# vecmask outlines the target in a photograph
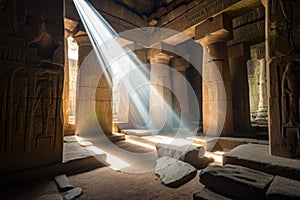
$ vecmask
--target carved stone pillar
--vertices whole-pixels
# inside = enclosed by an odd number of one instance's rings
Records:
[[[167,54],[161,52],[153,51],[149,51],[149,58],[151,65],[150,76],[150,80],[152,88],[150,88],[149,113],[152,120],[152,128],[161,128],[168,129],[173,127],[172,122],[173,113],[172,110],[172,94],[169,88],[171,88],[171,79],[170,75],[169,64],[171,56]]]
[[[291,0],[269,0],[266,7],[267,45],[267,71],[268,89],[269,111],[269,125],[270,147],[271,154],[273,155],[292,158],[300,157],[300,140],[299,136],[300,126],[299,96],[300,92],[300,35],[299,31],[300,23],[300,2]]]
[[[243,43],[242,43],[229,48],[229,62],[231,78],[232,93],[233,113],[233,123],[235,132],[245,132],[249,131],[250,127],[250,118],[249,95],[249,90],[247,72],[247,61],[250,57],[249,47]]]
[[[186,70],[189,66],[189,62],[182,58],[177,57],[173,59],[172,65],[175,70],[181,74],[176,73],[172,73],[172,91],[176,94],[177,98],[175,97],[173,98],[173,102],[174,110],[177,116],[182,118],[180,119],[185,123],[189,121],[189,106],[188,91],[188,87],[186,78]],[[180,121],[176,120],[174,120],[174,124],[173,122],[174,127],[179,127],[179,125]],[[182,101],[178,102],[178,97]],[[181,81],[184,79],[186,81]],[[183,77],[180,76],[182,75]]]
[[[232,36],[232,27],[231,20],[223,13],[201,24],[196,27],[195,39],[204,47],[203,58],[203,132],[207,135],[217,135],[220,131],[222,136],[231,135],[233,131],[232,101],[231,86],[231,81],[228,63],[228,57],[226,40],[227,42]],[[221,89],[225,87],[225,91]],[[217,76],[219,72],[220,76]]]

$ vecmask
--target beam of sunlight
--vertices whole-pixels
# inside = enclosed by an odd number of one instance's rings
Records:
[[[138,128],[142,128],[159,130],[164,127],[157,127],[157,125],[153,123],[149,114],[149,109],[147,105],[149,101],[149,97],[148,93],[153,94],[158,101],[163,103],[161,110],[160,109],[161,114],[166,113],[170,113],[174,121],[177,121],[180,126],[189,130],[181,132],[179,137],[185,138],[190,135],[191,130],[189,126],[185,125],[183,120],[173,111],[172,106],[168,104],[155,88],[148,78],[149,72],[144,65],[133,52],[128,49],[122,47],[117,41],[118,35],[114,30],[89,2],[85,0],[73,0],[82,22],[89,37],[100,65],[105,73],[111,87],[113,87],[113,81],[118,76],[119,91],[121,92],[120,97],[130,96],[130,98],[137,109],[138,113],[142,120],[142,124],[138,124]],[[134,81],[127,81],[129,80],[126,76],[134,77]]]

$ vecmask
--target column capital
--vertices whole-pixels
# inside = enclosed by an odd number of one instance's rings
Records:
[[[204,22],[195,27],[195,40],[203,46],[207,46],[209,44],[217,42],[225,42],[233,38],[232,32],[233,28],[232,27],[232,22],[231,18],[226,15],[225,13],[222,13],[218,15],[210,18]]]
[[[179,57],[175,57],[174,59],[173,57],[172,67],[176,70],[181,72],[185,72],[186,70],[190,65],[190,63],[186,60],[183,58]]]
[[[172,56],[173,55],[170,55],[166,53],[161,50],[154,49],[150,49],[148,52],[148,59],[149,59],[151,64],[156,64],[154,63],[160,64],[164,64],[168,65]]]

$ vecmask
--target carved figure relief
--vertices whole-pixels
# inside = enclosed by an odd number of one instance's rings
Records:
[[[35,38],[29,43],[29,47],[33,48],[37,48],[37,52],[39,57],[43,59],[48,59],[52,60],[53,54],[54,52],[58,47],[59,46],[55,43],[54,38],[50,33],[49,35],[46,24],[46,19],[43,15],[41,18],[42,23],[39,31],[39,35]]]
[[[12,136],[17,135],[25,135],[26,127],[27,102],[28,93],[29,85],[28,87],[29,80],[28,75],[24,68],[18,68],[13,75],[12,79],[11,90],[11,109],[10,113],[11,117],[11,126],[10,124]]]
[[[293,0],[274,0],[271,2],[270,25],[270,34],[271,38],[270,43],[275,46],[277,40],[280,42],[276,45],[282,45],[281,49],[277,49],[274,47],[273,51],[277,51],[272,55],[279,55],[284,52],[287,56],[295,53],[297,47],[299,51],[300,33],[299,24],[296,23],[300,16],[297,11],[300,7],[299,1]],[[276,37],[276,41],[272,41],[275,39]]]
[[[51,115],[51,110],[53,109],[55,98],[56,98],[54,86],[54,82],[51,78],[51,76],[48,72],[43,74],[37,75],[35,94],[36,100],[33,107],[33,115],[39,119],[40,121],[41,119],[41,124],[36,126],[40,126],[37,129],[33,128],[31,129],[35,131],[35,135],[37,138],[40,137],[47,136],[49,127],[48,125],[49,119]],[[33,126],[35,126],[33,123],[32,127]]]
[[[282,78],[282,112],[283,132],[283,136],[286,137],[285,130],[285,128],[300,128],[299,115],[299,99],[300,93],[299,80],[299,72],[296,72],[300,69],[298,63],[293,61],[287,64]],[[299,137],[299,130],[297,130],[298,134],[298,139]]]

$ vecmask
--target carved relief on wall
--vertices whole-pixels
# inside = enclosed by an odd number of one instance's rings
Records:
[[[300,112],[299,108],[300,102],[300,61],[295,61],[290,59],[283,61],[279,68],[280,78],[281,82],[281,86],[279,85],[281,89],[280,93],[281,93],[280,105],[281,113],[281,132],[282,142],[285,142],[289,145],[285,148],[289,149],[291,157],[300,157]]]
[[[37,48],[37,53],[40,58],[44,59],[48,59],[52,60],[54,52],[58,47],[58,44],[54,41],[54,37],[48,32],[46,22],[46,18],[47,17],[43,16],[41,18],[42,23],[37,37],[36,37],[29,43],[29,47],[33,48]]]
[[[33,109],[34,116],[38,116],[41,121],[39,125],[38,129],[34,129],[32,130],[36,130],[35,135],[37,137],[47,136],[49,119],[51,115],[51,109],[52,111],[54,105],[55,97],[54,83],[49,73],[45,73],[41,74],[38,74],[36,79],[35,86],[34,96],[36,97],[36,100],[34,104]]]
[[[300,15],[299,11],[300,7],[300,2],[296,0],[272,0],[270,4],[270,13],[269,36],[269,42],[271,47],[270,50],[270,57],[274,57],[284,55],[290,55],[300,51],[300,27],[299,23]]]
[[[286,65],[286,68],[283,74],[282,81],[282,108],[283,114],[282,118],[283,122],[283,125],[289,127],[300,127],[299,116],[299,102],[300,88],[299,73],[300,67],[298,63],[294,62],[291,62]]]
[[[26,129],[27,123],[27,111],[28,105],[29,83],[29,76],[27,71],[24,67],[20,67],[14,71],[11,79],[10,100],[10,109],[9,116],[10,122],[9,126],[10,130],[10,136],[11,142],[7,143],[11,146],[11,143],[18,143],[20,148],[14,148],[15,150],[24,151],[26,147],[26,139],[27,127]],[[11,149],[11,147],[8,148]]]

